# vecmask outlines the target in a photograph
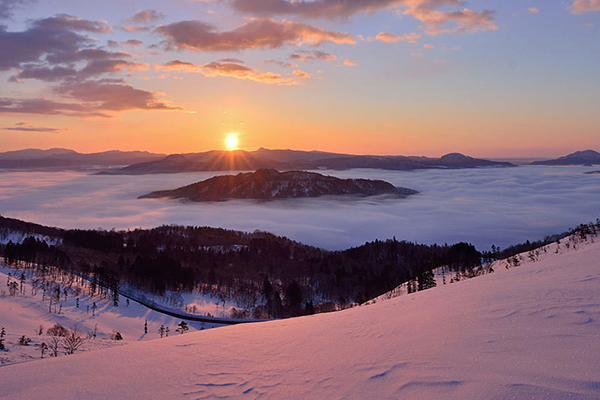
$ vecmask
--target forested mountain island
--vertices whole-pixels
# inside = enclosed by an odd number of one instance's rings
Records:
[[[208,227],[172,226],[124,231],[86,230],[52,228],[0,216],[0,253],[8,264],[36,268],[56,267],[84,277],[106,293],[118,293],[123,286],[153,293],[195,291],[234,301],[243,312],[237,317],[276,318],[334,310],[351,303],[362,303],[389,291],[403,283],[412,281],[414,290],[427,289],[432,283],[432,270],[443,265],[455,281],[476,275],[478,266],[483,262],[510,256],[537,248],[567,234],[557,235],[538,242],[529,242],[502,250],[493,246],[492,251],[479,252],[474,246],[463,242],[452,245],[425,245],[392,239],[370,242],[347,250],[329,251],[261,231],[251,233]],[[600,228],[600,224],[582,225],[576,229],[583,234]]]
[[[251,173],[240,173],[236,175],[229,175],[219,176],[179,188],[171,190],[155,191],[138,198],[165,198],[184,199],[196,202],[209,201],[224,201],[230,199],[255,199],[265,201],[292,198],[316,197],[330,195],[357,195],[362,196],[389,195],[402,198],[419,192],[411,189],[396,187],[386,181],[363,179],[341,179],[312,172],[298,171],[279,172],[273,169],[261,169]]]
[[[578,151],[559,158],[555,159],[540,161],[536,161],[531,164],[533,165],[559,166],[578,165],[587,166],[591,166],[596,164],[600,164],[600,153],[593,150],[587,150],[583,151]]]
[[[256,151],[211,151],[203,153],[191,153],[170,155],[160,160],[134,164],[123,168],[104,171],[99,174],[124,175],[138,175],[158,173],[170,173],[202,171],[255,170],[262,169],[295,170],[331,169],[338,170],[358,168],[364,168],[390,170],[409,170],[443,168],[451,169],[489,167],[512,167],[516,165],[506,162],[499,162],[477,159],[457,153],[452,153],[439,158],[391,156],[351,155],[315,151],[271,150],[262,148]]]

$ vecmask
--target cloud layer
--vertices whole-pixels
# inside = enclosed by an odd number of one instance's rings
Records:
[[[259,229],[290,237],[296,240],[331,249],[345,248],[376,239],[396,238],[402,240],[430,243],[467,241],[475,244],[481,249],[489,249],[492,243],[503,247],[527,240],[536,240],[599,217],[597,204],[600,193],[597,176],[581,174],[591,168],[567,167],[521,167],[512,169],[432,170],[405,172],[367,170],[331,171],[326,172],[341,177],[383,179],[394,184],[419,190],[421,194],[401,200],[381,198],[313,199],[298,199],[267,203],[247,201],[232,201],[221,203],[184,203],[174,200],[136,200],[137,196],[152,191],[178,187],[211,177],[213,173],[176,174],[128,177],[124,176],[96,176],[73,172],[49,173],[0,173],[0,209],[3,215],[45,224],[65,227],[108,228],[152,227],[164,224],[204,225],[251,231]]]

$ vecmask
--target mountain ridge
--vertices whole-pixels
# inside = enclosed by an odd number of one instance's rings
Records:
[[[591,166],[596,164],[600,164],[600,153],[593,150],[587,149],[588,150],[578,151],[555,159],[536,161],[531,164],[534,165],[546,165],[551,166],[553,165],[558,166],[562,165],[565,166],[570,165],[574,165]]]
[[[314,170],[327,169],[340,170],[360,168],[392,170],[443,169],[477,168],[484,167],[515,167],[515,165],[507,162],[499,162],[475,158],[456,153],[450,153],[439,158],[431,158],[420,156],[390,156],[356,155],[315,151],[283,150],[272,150],[261,148],[255,151],[236,150],[232,151],[219,151],[215,150],[202,153],[185,153],[174,155],[170,155],[162,159],[143,163],[133,164],[123,168],[100,172],[97,174],[124,175],[139,175],[157,173],[171,173],[201,171],[222,171],[271,169],[284,170]],[[173,162],[175,156],[178,162]]]

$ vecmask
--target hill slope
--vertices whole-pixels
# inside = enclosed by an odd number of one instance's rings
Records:
[[[578,151],[562,157],[556,159],[541,161],[536,161],[531,164],[534,165],[559,165],[563,166],[568,165],[577,165],[590,166],[596,164],[600,164],[600,153],[592,150],[586,150],[584,151]]]
[[[495,273],[426,291],[340,312],[191,333],[165,339],[95,352],[1,367],[2,394],[11,398],[80,398],[103,397],[136,398],[228,397],[269,398],[486,398],[600,398],[600,373],[598,367],[600,356],[600,268],[600,242],[508,270],[499,267]]]

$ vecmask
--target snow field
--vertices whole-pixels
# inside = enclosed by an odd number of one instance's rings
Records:
[[[1,367],[2,394],[9,398],[194,398],[350,398],[445,398],[508,398],[589,399],[600,398],[600,243],[591,243],[574,251],[550,254],[544,259],[465,281],[338,312],[196,332],[104,350]]]

